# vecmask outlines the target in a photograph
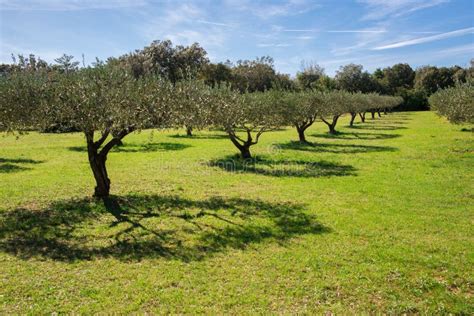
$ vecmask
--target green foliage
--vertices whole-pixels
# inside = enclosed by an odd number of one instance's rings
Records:
[[[153,74],[169,80],[174,83],[184,78],[193,78],[197,76],[200,71],[210,60],[206,57],[207,53],[199,44],[195,43],[189,46],[183,46],[181,45],[173,46],[172,41],[167,40],[163,41],[154,41],[149,45],[140,50],[137,50],[133,53],[122,56],[117,59],[112,58],[108,60],[108,64],[121,66],[130,71],[137,77],[147,74]]]
[[[400,89],[410,89],[414,86],[415,73],[411,67],[407,64],[400,63],[393,66],[392,67],[388,67],[383,70],[384,78],[386,80],[387,88],[389,93],[394,94]]]
[[[302,70],[296,74],[296,78],[298,86],[302,89],[309,89],[314,87],[322,76],[324,76],[324,68],[317,64],[312,62],[307,63],[303,62],[302,65]]]
[[[213,87],[219,86],[223,83],[230,83],[232,80],[232,72],[231,68],[228,64],[220,63],[215,64],[213,63],[208,63],[202,67],[200,74],[200,79],[204,80],[205,83]]]
[[[432,110],[437,111],[438,114],[446,117],[451,122],[456,124],[465,123],[474,123],[474,85],[470,83],[462,84],[455,87],[448,88],[441,90],[430,96],[429,101]]]
[[[375,83],[369,73],[363,70],[363,65],[350,64],[349,65],[341,66],[337,72],[335,78],[338,88],[350,92],[361,92],[365,93],[375,91],[376,89]]]
[[[439,89],[443,89],[454,85],[455,81],[454,78],[454,74],[453,70],[445,67],[441,67],[425,66],[426,67],[421,67],[416,70],[415,83],[415,88],[419,90],[424,91],[428,96],[434,93]],[[465,75],[459,73],[457,80],[461,82],[465,81]]]
[[[254,92],[258,91],[262,92],[272,88],[276,78],[276,72],[274,68],[274,63],[272,58],[268,56],[264,56],[253,60],[239,60],[233,68],[232,66],[232,88],[236,89],[241,92]]]
[[[42,123],[37,119],[43,111],[40,107],[44,105],[44,101],[48,96],[48,83],[50,80],[45,72],[38,71],[33,67],[25,71],[16,69],[6,77],[0,77],[0,131],[25,131],[37,128]]]

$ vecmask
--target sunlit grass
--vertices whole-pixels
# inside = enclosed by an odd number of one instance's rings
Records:
[[[428,112],[393,114],[348,129],[348,117],[340,121],[338,135],[328,135],[325,125],[318,123],[306,132],[309,145],[298,144],[296,130],[290,129],[264,134],[260,143],[252,148],[255,159],[247,164],[236,158],[236,149],[220,131],[197,131],[195,138],[184,137],[185,131],[146,131],[124,138],[125,145],[110,153],[108,162],[113,197],[104,203],[90,198],[94,185],[81,134],[28,134],[19,138],[9,135],[0,138],[0,307],[1,313],[99,312],[146,311],[160,313],[263,313],[364,312],[423,313],[444,312],[474,314],[474,232],[473,191],[474,149],[473,134]]]

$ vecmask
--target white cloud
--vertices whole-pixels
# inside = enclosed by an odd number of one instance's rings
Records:
[[[441,50],[435,53],[437,54],[437,55],[445,57],[450,56],[462,55],[466,54],[470,54],[474,55],[474,44],[466,44],[468,45],[463,45]]]
[[[449,2],[449,0],[359,0],[358,2],[366,5],[368,9],[367,13],[363,16],[362,20],[378,20],[383,19],[389,17],[397,17],[409,14],[420,10],[425,9],[443,4]]]
[[[284,29],[281,31],[286,32],[306,32],[311,33],[309,32],[329,33],[385,33],[388,31],[386,30],[378,30],[364,29],[344,30],[328,30],[308,29]]]
[[[257,1],[245,0],[226,0],[226,5],[232,9],[242,11],[247,11],[256,16],[260,18],[265,19],[281,16],[288,16],[302,14],[310,11],[320,6],[320,5],[308,0],[288,0],[282,3],[277,4],[273,3],[268,4],[258,3]]]
[[[215,22],[208,21],[204,20],[197,20],[196,22],[204,24],[213,25],[218,26],[229,27],[231,28],[235,26],[231,24],[230,24]]]
[[[374,47],[373,50],[381,50],[397,48],[425,43],[455,37],[474,33],[474,27],[469,27],[471,28],[467,28],[449,32],[443,33],[436,35],[419,38],[413,39],[397,42],[391,44]]]
[[[0,10],[29,11],[73,11],[80,10],[103,9],[118,9],[143,6],[147,4],[147,0],[69,0],[0,0]]]

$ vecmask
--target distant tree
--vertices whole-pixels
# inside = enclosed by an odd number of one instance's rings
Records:
[[[404,64],[400,63],[401,64],[395,64],[394,66],[385,68],[383,71],[385,80],[387,84],[388,92],[395,95],[397,91],[402,88],[409,89],[413,88],[415,76],[415,72],[408,64]]]
[[[55,59],[56,65],[54,65],[54,68],[62,72],[66,73],[66,74],[77,70],[79,65],[79,61],[73,61],[74,57],[71,55],[64,54],[59,58]]]
[[[325,73],[324,72],[324,68],[314,62],[307,62],[303,61],[301,64],[301,71],[296,73],[296,79],[298,86],[302,89],[309,89],[313,87]]]
[[[200,71],[209,61],[207,57],[207,53],[199,44],[195,43],[189,46],[183,46],[181,45],[173,46],[172,41],[166,40],[164,41],[154,41],[148,46],[129,54],[124,55],[116,59],[112,58],[108,60],[108,64],[125,66],[132,71],[135,77],[138,77],[147,74],[154,74],[167,79],[174,83],[182,79],[188,79],[196,77]]]
[[[439,89],[443,89],[454,85],[454,74],[456,70],[443,67],[439,68],[432,66],[425,66],[417,69],[415,79],[415,88],[424,92],[428,96],[434,93]]]
[[[239,60],[233,68],[232,66],[232,87],[242,92],[251,92],[260,91],[260,92],[271,89],[276,76],[276,72],[274,68],[274,63],[272,58],[268,56],[264,56],[253,60]]]
[[[295,81],[291,79],[289,75],[287,74],[276,73],[272,83],[272,88],[287,91],[295,91],[297,87]]]
[[[222,63],[213,64],[215,63],[211,63],[204,65],[201,69],[200,77],[204,82],[212,87],[220,86],[222,83],[230,83],[232,80],[232,72],[231,68],[228,64]]]
[[[319,78],[317,82],[312,85],[312,88],[315,90],[325,92],[336,90],[338,88],[336,80],[326,75],[324,75]]]
[[[350,64],[349,65],[341,66],[337,72],[335,78],[339,89],[344,90],[350,92],[361,92],[365,93],[375,91],[375,86],[374,81],[369,73],[363,70],[363,65]]]

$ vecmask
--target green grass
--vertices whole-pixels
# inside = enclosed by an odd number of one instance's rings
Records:
[[[472,132],[466,132],[429,112],[395,113],[349,129],[345,117],[339,124],[340,134],[334,137],[327,135],[325,125],[318,123],[307,132],[313,146],[294,143],[297,135],[293,129],[264,134],[260,143],[252,148],[258,162],[246,166],[232,156],[236,148],[219,132],[199,132],[192,138],[176,136],[177,131],[133,134],[125,139],[125,146],[110,154],[108,165],[114,197],[105,204],[89,198],[94,186],[81,134],[28,134],[17,139],[13,136],[0,137],[0,313],[107,312],[145,311],[159,313],[303,313],[326,312],[448,313],[474,314],[474,211],[473,202],[474,139]]]

